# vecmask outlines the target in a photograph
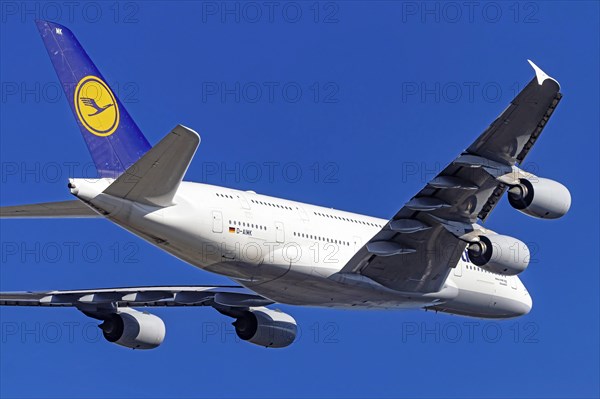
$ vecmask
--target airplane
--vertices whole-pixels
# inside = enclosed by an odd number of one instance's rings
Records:
[[[272,307],[277,304],[344,309],[419,309],[485,319],[505,319],[529,314],[533,300],[518,275],[527,269],[531,252],[521,240],[494,232],[482,225],[505,193],[512,208],[538,219],[558,219],[567,213],[571,205],[570,191],[561,183],[534,175],[519,168],[539,137],[562,97],[559,83],[530,61],[536,75],[482,134],[396,212],[389,220],[228,188],[182,180],[200,143],[200,136],[190,128],[179,125],[152,147],[71,31],[65,27],[49,21],[35,21],[98,172],[97,179],[69,177],[68,190],[76,198],[67,201],[0,207],[0,218],[104,218],[194,267],[231,278],[236,284],[225,286],[166,286],[0,293],[0,306],[73,307],[98,321],[105,340],[132,349],[154,349],[164,342],[166,330],[163,320],[141,308],[180,306],[209,306],[233,320],[237,336],[250,343],[264,347],[285,348],[294,342],[299,327],[292,316]]]

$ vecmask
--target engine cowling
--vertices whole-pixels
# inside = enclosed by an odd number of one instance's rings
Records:
[[[297,324],[294,318],[283,312],[262,307],[249,309],[233,323],[238,337],[244,340],[260,346],[267,347],[279,348],[288,346],[293,343],[296,338],[297,332]]]
[[[471,243],[468,248],[469,260],[474,264],[482,268],[491,272],[503,275],[516,275],[524,271],[528,266],[530,259],[530,252],[527,246],[521,241],[513,237],[502,235],[487,235],[485,236],[480,236],[480,241]]]
[[[569,190],[563,185],[553,180],[542,178],[526,179],[520,178],[518,184],[510,188],[508,194],[508,200],[512,207],[527,215],[537,218],[546,219],[556,219],[565,215],[569,210],[571,203],[571,196]]]
[[[105,318],[103,323],[99,326],[102,330],[105,339],[110,342],[126,347],[134,349],[153,349],[159,346],[164,340],[166,333],[166,329],[163,320],[156,316],[145,312],[140,312],[133,309],[123,308]]]

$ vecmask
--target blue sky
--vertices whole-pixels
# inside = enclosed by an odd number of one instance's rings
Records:
[[[159,309],[154,312],[166,321],[167,341],[155,351],[132,351],[102,342],[92,321],[73,309],[0,309],[0,396],[10,397],[598,397],[599,389],[598,159],[599,141],[599,7],[597,2],[451,2],[282,2],[272,8],[262,3],[166,2],[27,3],[1,2],[0,44],[1,104],[0,113],[1,205],[69,199],[65,181],[71,174],[88,176],[91,162],[33,21],[37,18],[54,20],[72,29],[150,141],[156,143],[179,122],[199,131],[203,141],[186,178],[388,218],[487,127],[534,74],[525,60],[529,58],[561,83],[564,98],[524,166],[537,174],[564,182],[573,193],[571,213],[559,221],[539,221],[517,213],[503,200],[485,224],[497,231],[520,238],[534,248],[533,264],[521,277],[535,300],[530,315],[498,323],[423,312],[343,311],[280,306],[300,322],[302,334],[297,343],[284,350],[268,350],[236,341],[226,318],[211,309]],[[113,225],[101,220],[1,221],[0,290],[38,290],[158,284],[223,284],[229,280],[198,270],[163,253]]]

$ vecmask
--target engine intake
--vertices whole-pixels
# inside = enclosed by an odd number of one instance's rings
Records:
[[[471,243],[468,248],[469,260],[474,264],[482,268],[491,272],[503,275],[515,275],[524,271],[528,266],[530,258],[530,252],[527,246],[521,241],[513,237],[501,235],[489,235],[487,236],[480,236],[480,241]]]
[[[286,347],[293,343],[296,338],[297,332],[297,322],[289,315],[283,312],[262,307],[258,308],[252,308],[236,319],[233,324],[239,338],[260,346],[277,348]]]
[[[510,188],[508,192],[508,200],[512,207],[527,215],[537,218],[546,219],[556,219],[565,215],[569,210],[571,203],[571,196],[569,190],[563,185],[553,180],[542,178],[538,178],[530,180],[521,178],[518,184]]]
[[[104,338],[108,341],[126,347],[134,349],[153,349],[159,346],[164,340],[166,333],[166,329],[163,320],[156,316],[148,313],[137,311],[133,309],[125,308],[105,318],[103,323],[99,325],[103,332]]]

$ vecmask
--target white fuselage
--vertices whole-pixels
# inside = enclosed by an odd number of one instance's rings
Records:
[[[386,224],[387,220],[221,187],[182,181],[171,207],[155,208],[113,197],[101,193],[113,180],[72,179],[77,189],[71,191],[79,198],[103,213],[112,221],[175,256],[199,268],[229,277],[259,294],[279,303],[310,306],[356,308],[426,308],[474,317],[499,318],[515,317],[528,313],[531,308],[531,297],[518,277],[490,273],[468,262],[465,255],[450,273],[442,290],[437,293],[420,295],[399,292],[385,287],[365,277],[340,271],[356,252]]]

